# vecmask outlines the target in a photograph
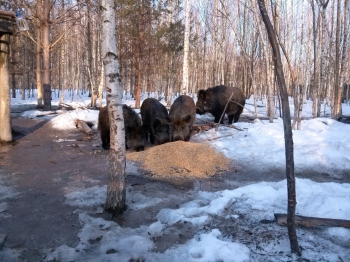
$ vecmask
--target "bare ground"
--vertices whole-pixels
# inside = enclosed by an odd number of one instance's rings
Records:
[[[50,123],[43,119],[31,119],[19,118],[15,110],[12,124],[15,141],[9,144],[0,144],[0,185],[14,189],[20,194],[16,197],[6,199],[7,206],[0,213],[0,248],[19,250],[20,254],[17,261],[41,261],[43,257],[42,250],[56,248],[63,244],[74,247],[78,244],[77,234],[81,228],[76,208],[65,203],[65,194],[75,188],[86,188],[97,185],[101,186],[108,184],[108,151],[102,150],[98,132],[90,140],[79,130],[64,131],[53,129]],[[139,192],[149,197],[160,197],[165,194],[180,195],[178,199],[167,202],[137,211],[127,210],[115,220],[122,226],[134,228],[152,221],[159,210],[165,207],[174,208],[187,201],[189,193],[195,188],[203,190],[213,191],[236,188],[243,185],[263,181],[278,181],[284,179],[285,175],[283,170],[251,170],[248,163],[235,163],[235,169],[222,175],[210,179],[197,181],[181,180],[174,181],[170,179],[166,181],[156,180],[133,163],[127,162],[127,187],[134,192]],[[154,240],[157,244],[157,251],[162,252],[174,243],[183,243],[198,231],[183,224],[178,226],[181,234],[170,234]],[[253,228],[248,225],[236,225],[237,222],[221,221],[213,219],[215,226],[221,228],[228,234],[239,234],[247,242],[251,241]],[[298,177],[309,178],[316,181],[350,182],[350,177],[346,176],[340,180],[310,172],[303,174],[298,174]],[[101,216],[105,219],[111,219],[111,215],[105,212],[95,216]],[[90,207],[92,213],[95,213],[96,207]],[[0,255],[0,261],[7,260]],[[237,227],[244,228],[239,233]]]

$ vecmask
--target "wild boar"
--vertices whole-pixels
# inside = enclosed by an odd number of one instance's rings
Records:
[[[190,139],[193,124],[196,118],[196,107],[194,102],[192,98],[186,95],[180,95],[173,103],[170,108],[169,115],[171,122],[171,141],[176,141],[180,140],[185,141],[189,141]]]
[[[128,149],[132,143],[134,149],[137,151],[141,151],[145,149],[144,148],[146,141],[145,133],[143,128],[141,124],[141,119],[135,111],[130,107],[126,105],[123,105],[123,113],[125,133],[126,149]],[[109,121],[108,110],[107,105],[100,110],[98,121],[100,133],[102,143],[102,147],[107,150],[109,149],[110,145],[110,126]]]
[[[225,112],[228,116],[228,124],[236,123],[239,119],[240,116],[243,111],[243,108],[245,104],[245,98],[244,94],[242,90],[236,87],[231,87],[220,85],[203,90],[199,90],[197,94],[196,112],[199,114],[203,114],[208,112],[212,114],[215,118],[214,122],[218,123],[228,101],[231,96],[231,101],[229,102]],[[221,125],[223,122],[222,118]]]
[[[143,124],[147,139],[148,139],[148,133],[150,136],[150,142],[153,144],[162,144],[170,142],[170,121],[166,107],[162,104],[155,98],[148,98],[143,101],[141,108],[141,115]]]

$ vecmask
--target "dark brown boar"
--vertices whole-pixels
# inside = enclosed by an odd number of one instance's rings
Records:
[[[189,141],[191,135],[192,127],[196,117],[196,107],[194,102],[192,98],[186,95],[182,95],[175,99],[175,100],[171,106],[169,113],[169,117],[171,121],[171,140],[174,141],[182,140],[183,141]]]
[[[143,101],[141,108],[141,115],[143,124],[147,139],[148,139],[148,133],[150,136],[150,142],[153,144],[161,144],[166,143],[170,141],[170,121],[166,107],[162,104],[156,99],[152,98],[148,98]]]
[[[99,113],[98,120],[98,128],[100,131],[100,135],[102,143],[102,147],[106,150],[108,150],[110,145],[110,127],[109,122],[108,109],[106,105],[105,107],[101,108]]]
[[[243,107],[245,104],[245,98],[244,94],[242,90],[236,87],[231,87],[220,85],[203,90],[199,90],[197,94],[196,112],[199,114],[203,114],[208,112],[212,114],[215,118],[214,122],[218,123],[228,101],[231,96],[231,101],[228,105],[225,112],[228,116],[228,124],[232,124],[232,122],[237,122],[240,116],[243,111]],[[221,125],[223,122],[222,118]]]
[[[144,150],[144,146],[146,142],[145,132],[141,124],[141,119],[135,111],[130,107],[126,105],[123,105],[123,115],[124,121],[126,149],[128,149],[131,144],[136,151],[140,151]],[[110,127],[108,114],[108,110],[107,105],[100,110],[98,119],[100,134],[102,143],[102,147],[107,150],[110,146]]]
[[[147,141],[147,137],[146,139],[144,128],[142,125],[141,119],[138,113],[135,111],[130,107],[126,105],[123,105],[123,112],[125,131],[126,139],[126,143],[127,147],[132,145],[135,150],[138,151],[143,151],[144,149],[145,144]]]

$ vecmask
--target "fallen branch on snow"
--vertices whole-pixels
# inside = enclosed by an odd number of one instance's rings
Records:
[[[339,227],[350,228],[350,220],[333,219],[327,218],[308,217],[304,216],[300,216],[296,215],[295,218],[295,223],[297,226],[312,227],[320,226]],[[279,225],[287,225],[287,216],[288,215],[284,214],[275,213],[274,215]]]
[[[82,131],[88,135],[92,135],[92,131],[91,129],[86,122],[78,119],[75,119],[75,123],[77,128],[82,130]]]

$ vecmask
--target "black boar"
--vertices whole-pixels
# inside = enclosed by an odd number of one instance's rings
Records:
[[[174,141],[182,140],[183,141],[189,141],[191,135],[192,127],[196,117],[196,107],[194,102],[192,98],[186,95],[182,95],[175,99],[175,100],[171,106],[169,113],[169,117],[171,121],[171,140]]]
[[[225,112],[228,116],[228,123],[232,125],[232,122],[236,123],[239,119],[240,116],[243,111],[243,107],[245,104],[245,98],[244,94],[242,90],[236,87],[230,87],[222,85],[209,88],[206,90],[198,90],[198,99],[196,105],[196,112],[199,114],[203,114],[208,112],[212,114],[215,118],[214,122],[218,123],[228,100],[231,98],[231,103],[230,101]],[[221,125],[223,122],[222,118]],[[232,97],[231,97],[232,92],[233,93]]]
[[[143,101],[141,108],[141,115],[145,132],[148,140],[148,133],[150,136],[150,142],[153,144],[162,144],[166,143],[170,141],[170,121],[166,107],[162,104],[156,99],[152,98],[148,98]]]
[[[129,149],[128,145],[132,144],[136,151],[140,151],[144,150],[144,146],[146,142],[145,132],[141,124],[141,119],[135,111],[127,105],[123,105],[123,115],[124,121],[126,149]],[[110,127],[109,123],[108,110],[107,105],[100,110],[98,119],[100,134],[102,142],[102,147],[107,150],[110,145]]]

